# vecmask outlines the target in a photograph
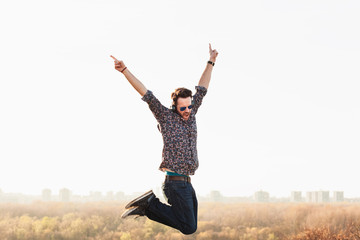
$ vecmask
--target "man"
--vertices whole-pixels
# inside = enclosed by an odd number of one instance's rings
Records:
[[[173,103],[171,109],[166,108],[159,101],[129,70],[124,63],[111,56],[115,62],[115,69],[123,73],[126,78],[130,83],[139,93],[144,101],[148,103],[150,109],[158,122],[158,128],[162,135],[164,142],[164,146],[162,154],[162,162],[159,169],[167,173],[163,186],[163,190],[169,205],[160,202],[153,192],[149,191],[130,202],[125,208],[127,209],[122,216],[124,218],[132,215],[141,216],[146,216],[150,219],[177,229],[184,234],[191,234],[195,232],[197,228],[197,209],[198,205],[195,192],[191,184],[191,180],[190,175],[194,175],[195,171],[198,167],[198,163],[196,143],[197,135],[196,120],[195,116],[204,96],[208,89],[212,71],[218,54],[217,50],[213,50],[209,44],[210,59],[207,63],[204,71],[197,86],[195,95],[193,97],[191,91],[185,88],[178,88],[171,96]]]

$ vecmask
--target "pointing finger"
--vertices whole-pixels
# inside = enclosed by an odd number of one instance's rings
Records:
[[[114,59],[115,61],[119,62],[119,60],[117,60],[114,56],[110,55],[110,57]]]
[[[209,52],[212,52],[211,44],[209,42]]]

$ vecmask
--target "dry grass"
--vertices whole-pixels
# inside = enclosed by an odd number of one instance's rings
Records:
[[[15,204],[0,204],[0,239],[9,240],[29,239],[78,240],[105,240],[109,239],[130,240],[178,240],[182,239],[209,240],[313,240],[360,240],[360,205],[355,203],[329,204],[312,204],[270,203],[266,204],[248,203],[201,203],[199,207],[199,216],[198,231],[190,236],[185,236],[170,228],[143,218],[126,220],[120,218],[125,203],[112,202],[86,203],[51,203],[37,202],[29,205]]]

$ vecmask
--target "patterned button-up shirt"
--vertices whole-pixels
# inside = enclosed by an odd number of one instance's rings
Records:
[[[162,155],[162,161],[159,169],[163,171],[170,170],[179,174],[186,175],[194,175],[195,171],[199,167],[197,152],[197,129],[195,116],[204,96],[206,95],[207,89],[201,86],[196,86],[196,92],[193,98],[193,107],[188,120],[184,120],[179,114],[164,106],[160,102],[149,89],[141,99],[148,103],[150,109],[153,113],[160,126],[160,130],[163,138],[164,145]]]

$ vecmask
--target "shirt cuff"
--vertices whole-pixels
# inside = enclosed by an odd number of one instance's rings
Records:
[[[152,91],[148,90],[147,91],[141,99],[146,102],[150,102],[148,101],[152,98],[153,94]]]
[[[205,95],[207,93],[207,89],[205,87],[201,86],[195,86],[195,89],[201,93],[203,93]]]

